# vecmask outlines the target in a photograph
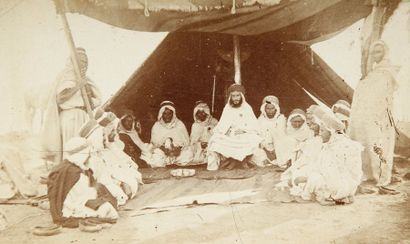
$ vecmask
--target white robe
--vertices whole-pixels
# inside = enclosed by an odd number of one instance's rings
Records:
[[[242,95],[242,105],[238,108],[234,108],[228,103],[225,107],[221,116],[221,118],[214,130],[214,134],[210,139],[208,146],[208,151],[212,153],[218,153],[227,158],[232,158],[241,161],[245,159],[245,157],[252,155],[257,150],[262,139],[258,134],[258,123],[252,109]],[[219,160],[215,161],[216,157],[212,156],[211,160],[208,159],[208,170],[216,170],[219,166]],[[242,134],[235,135],[235,130],[242,130],[246,132]]]
[[[286,165],[287,161],[291,158],[292,154],[292,150],[289,146],[289,140],[286,136],[286,120],[285,116],[278,112],[275,117],[271,119],[267,118],[265,114],[261,114],[258,119],[259,130],[259,134],[263,140],[262,139],[260,150],[257,150],[254,155],[252,160],[253,160],[255,164],[261,166],[265,160],[268,160],[271,164],[281,166]],[[269,160],[263,148],[265,148],[270,151],[274,150],[276,155],[276,159],[272,161]]]
[[[307,126],[306,119],[304,115],[296,114],[293,116],[301,116],[304,120],[305,121],[301,127],[297,129],[293,128],[290,122],[292,118],[293,117],[289,116],[287,124],[286,134],[287,136],[286,140],[287,144],[287,148],[293,152],[292,159],[292,163],[296,161],[298,159],[300,150],[304,142],[310,138],[314,137],[314,132]]]
[[[194,114],[193,112],[194,123],[192,124],[190,138],[190,143],[193,148],[194,156],[193,163],[197,164],[202,163],[206,163],[207,148],[202,148],[201,143],[208,143],[210,138],[213,134],[213,130],[219,121],[214,118],[211,115],[208,107],[206,106],[204,110],[208,117],[205,121],[200,121],[196,119],[196,115],[198,108],[201,104],[194,108]]]
[[[381,64],[375,66],[373,70],[362,80],[357,85],[353,98],[349,124],[348,134],[352,139],[361,143],[365,148],[363,155],[363,168],[365,180],[376,180],[378,185],[385,186],[390,184],[393,161],[395,140],[395,130],[393,124],[392,109],[393,111],[393,93],[396,87],[394,72],[386,60],[386,65],[382,60]],[[379,156],[372,150],[375,145],[382,148],[387,164],[380,164]]]
[[[319,135],[309,139],[302,144],[300,151],[300,155],[298,159],[284,172],[282,174],[280,179],[280,183],[277,184],[277,187],[283,188],[284,187],[288,187],[290,182],[290,192],[292,195],[299,196],[302,194],[303,189],[302,185],[295,185],[295,179],[299,177],[308,177],[310,173],[314,169],[313,165],[315,165],[318,159],[320,152],[322,148],[322,139]]]
[[[331,137],[329,142],[323,144],[322,148],[318,157],[317,162],[313,164],[308,176],[307,181],[301,197],[309,201],[313,193],[319,201],[331,198],[335,200],[339,200],[354,195],[361,181],[362,173],[362,165],[361,154],[363,147],[357,142],[351,140],[344,135],[334,134]]]
[[[152,128],[151,133],[151,143],[153,146],[152,158],[147,159],[147,163],[154,167],[163,167],[174,164],[182,166],[188,165],[193,159],[193,155],[192,148],[190,147],[188,131],[182,121],[179,120],[176,116],[175,109],[170,106],[166,106],[161,108],[159,113],[158,120]],[[169,138],[171,138],[172,142],[175,147],[181,147],[181,154],[177,157],[170,157],[165,154],[160,148],[166,144],[170,143]],[[174,116],[170,123],[165,123],[162,119],[162,114],[165,107],[174,110]]]
[[[118,205],[124,205],[129,198],[125,193],[121,187],[121,183],[126,183],[131,189],[131,199],[135,196],[137,192],[139,183],[142,183],[142,178],[137,167],[130,157],[123,152],[118,140],[107,144],[105,148],[103,141],[104,135],[103,128],[100,127],[95,129],[88,139],[92,144],[92,156],[90,160],[90,168],[93,170],[95,179],[100,183],[104,185],[117,200]]]
[[[90,208],[85,206],[85,205],[88,200],[97,199],[97,192],[95,188],[89,186],[89,179],[87,175],[81,173],[79,179],[75,184],[70,190],[67,195],[64,201],[63,206],[62,213],[64,217],[75,217],[79,218],[94,217],[116,219],[118,218],[118,214],[114,207],[108,202],[106,202],[100,206],[96,211]]]

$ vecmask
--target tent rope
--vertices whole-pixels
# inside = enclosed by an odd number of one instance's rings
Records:
[[[148,0],[144,0],[144,15],[147,17],[151,16],[150,15],[148,7]]]

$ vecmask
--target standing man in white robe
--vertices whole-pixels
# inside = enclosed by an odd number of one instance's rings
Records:
[[[228,91],[229,97],[218,124],[214,129],[214,133],[209,142],[208,147],[208,170],[217,170],[220,165],[221,159],[227,159],[231,162],[228,168],[233,168],[236,163],[241,162],[244,168],[248,168],[248,163],[252,163],[251,158],[254,153],[259,147],[259,145],[262,140],[258,133],[258,122],[251,107],[245,100],[245,90],[242,85],[234,84],[229,87]]]
[[[370,53],[374,62],[372,69],[364,79],[360,80],[355,90],[353,98],[348,133],[351,138],[360,142],[365,148],[363,155],[363,163],[364,181],[368,181],[373,183],[383,189],[391,183],[395,141],[395,131],[393,113],[393,94],[397,87],[396,74],[399,68],[390,64],[388,56],[388,48],[384,42],[380,41],[376,41],[370,48]]]
[[[193,157],[192,149],[189,144],[189,134],[183,122],[177,118],[174,102],[165,101],[161,103],[157,121],[152,128],[151,133],[151,143],[153,146],[152,158],[147,163],[154,167],[164,167],[168,165],[176,165],[183,166],[187,165],[192,161]]]
[[[69,139],[77,135],[82,125],[89,119],[86,110],[85,105],[81,93],[81,89],[85,87],[92,110],[101,103],[101,97],[100,92],[94,82],[85,76],[88,68],[88,58],[83,48],[76,48],[77,52],[82,80],[77,80],[73,64],[71,59],[68,60],[66,67],[63,71],[57,78],[55,83],[50,93],[48,105],[45,116],[45,120],[42,126],[42,137],[44,150],[47,154],[46,157],[53,161],[57,162],[61,160],[61,154],[63,146]]]
[[[264,97],[260,109],[261,114],[258,119],[259,133],[263,140],[260,145],[260,147],[254,155],[253,160],[257,165],[262,167],[271,164],[286,167],[287,162],[291,157],[291,151],[288,149],[285,136],[286,124],[286,118],[280,111],[279,101],[277,97],[272,95]]]
[[[211,136],[212,136],[214,127],[217,125],[218,121],[211,115],[209,107],[206,103],[202,101],[198,101],[194,109],[193,114],[194,122],[191,128],[190,141],[191,145],[193,148],[194,155],[193,164],[202,164],[207,162],[207,157],[206,159],[208,143]]]

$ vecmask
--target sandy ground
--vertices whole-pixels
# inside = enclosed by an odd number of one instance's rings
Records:
[[[344,206],[322,206],[316,203],[280,203],[284,195],[272,189],[279,177],[279,173],[269,169],[253,170],[253,176],[245,179],[224,179],[216,177],[212,179],[204,174],[198,174],[198,178],[176,179],[172,178],[164,179],[144,185],[136,198],[130,201],[121,209],[118,223],[97,233],[84,233],[77,229],[62,229],[61,233],[54,236],[46,237],[33,236],[30,232],[30,228],[37,225],[46,225],[52,223],[48,211],[35,207],[20,205],[0,205],[8,217],[9,227],[0,234],[0,243],[112,243],[313,243],[410,243],[410,203],[405,195],[410,194],[410,182],[403,182],[396,186],[403,193],[393,196],[374,194],[357,196],[353,204]],[[401,174],[408,169],[400,167]],[[245,173],[238,171],[238,175]]]

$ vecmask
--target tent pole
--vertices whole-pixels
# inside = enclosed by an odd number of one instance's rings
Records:
[[[213,82],[212,97],[212,101],[211,112],[213,115],[214,111],[215,97],[216,81],[216,75],[213,75]]]
[[[236,35],[233,36],[234,55],[234,65],[235,73],[234,80],[236,84],[242,84],[241,75],[241,69],[240,52],[240,48],[239,37]]]
[[[77,81],[84,79],[81,74],[79,66],[78,58],[76,49],[74,43],[74,42],[69,25],[67,19],[66,15],[64,11],[60,11],[60,15],[63,25],[66,37],[69,47],[71,55],[71,60],[72,60]],[[85,87],[81,87],[81,94],[85,105],[86,111],[90,119],[92,119],[93,118],[92,111],[89,99],[87,95]]]

